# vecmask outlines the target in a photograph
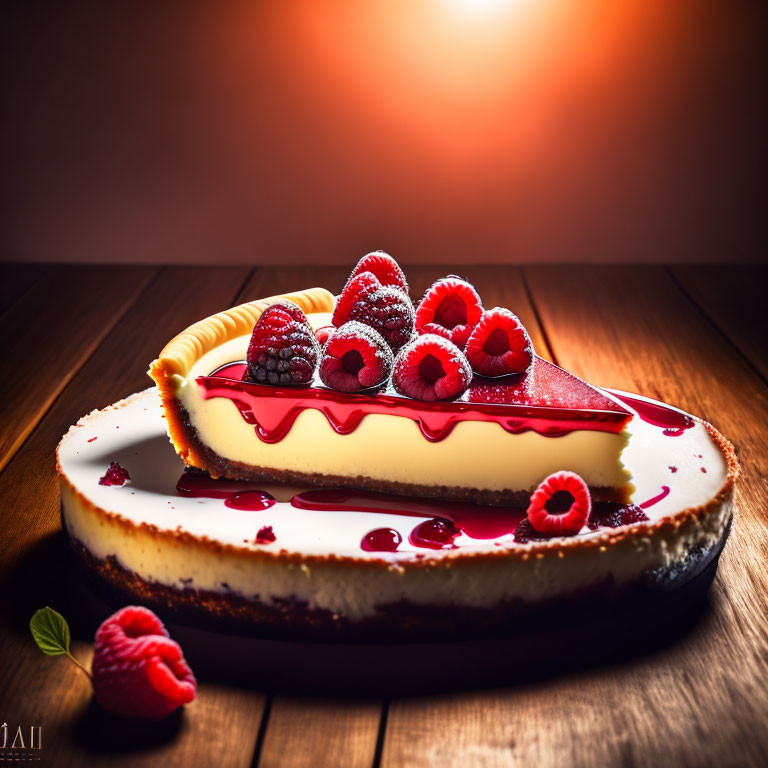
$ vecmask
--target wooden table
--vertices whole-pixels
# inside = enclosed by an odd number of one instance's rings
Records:
[[[2,516],[0,716],[11,726],[43,725],[42,765],[209,766],[661,766],[765,766],[768,762],[768,339],[765,318],[768,272],[764,267],[473,267],[465,270],[489,306],[505,305],[521,316],[541,354],[590,381],[663,399],[711,420],[737,445],[744,472],[738,494],[738,513],[710,595],[710,607],[690,632],[656,651],[611,664],[482,689],[433,696],[348,699],[320,689],[305,697],[201,678],[198,699],[182,715],[157,726],[131,726],[109,720],[93,705],[85,678],[66,660],[41,656],[25,628],[32,611],[48,602],[72,621],[74,653],[88,661],[94,626],[78,619],[72,573],[61,537],[53,451],[60,436],[79,416],[147,386],[146,366],[170,337],[195,320],[239,302],[290,289],[320,284],[338,290],[346,268],[257,268],[55,267],[2,265],[0,271],[4,370],[0,443],[0,512]],[[436,277],[456,268],[407,268],[415,296]]]

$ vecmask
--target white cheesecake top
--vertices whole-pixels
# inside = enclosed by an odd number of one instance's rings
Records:
[[[266,509],[252,511],[227,507],[224,499],[185,497],[178,494],[176,485],[183,472],[183,464],[168,443],[163,412],[154,388],[109,408],[88,415],[71,428],[60,444],[58,458],[61,473],[90,503],[136,525],[147,525],[169,532],[182,532],[240,549],[401,561],[427,556],[431,558],[502,549],[536,548],[538,543],[516,544],[510,531],[490,538],[473,538],[463,532],[454,542],[456,549],[438,550],[415,546],[409,536],[419,524],[439,514],[440,502],[434,502],[434,508],[411,508],[408,516],[383,510],[375,513],[334,509],[301,509],[289,502],[302,489],[262,485],[257,486],[273,495],[278,502]],[[631,502],[642,506],[651,523],[674,516],[685,509],[706,505],[724,486],[729,472],[725,456],[703,422],[695,420],[692,427],[675,433],[635,417],[623,460],[632,473],[635,490]],[[403,539],[396,552],[367,552],[360,547],[368,531],[386,527],[398,531]],[[99,479],[114,460],[127,469],[132,480],[124,486],[100,486]],[[270,525],[276,540],[271,543],[255,543],[258,531]],[[593,538],[605,535],[603,527],[591,532],[586,526],[577,538]],[[561,439],[539,437],[548,441]]]

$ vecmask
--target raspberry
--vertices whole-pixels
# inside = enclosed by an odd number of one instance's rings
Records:
[[[514,538],[516,543],[524,544],[530,541],[546,541],[549,537],[537,531],[531,524],[528,518],[523,518],[514,530]]]
[[[413,334],[414,322],[414,311],[410,298],[399,289],[392,287],[384,287],[364,295],[354,306],[350,313],[350,320],[359,321],[379,332],[390,347],[395,352],[408,342]]]
[[[470,335],[466,345],[466,354],[474,372],[484,376],[493,377],[527,371],[533,360],[533,348],[528,333],[517,317],[507,309],[497,307],[485,312],[479,322]]]
[[[266,383],[274,386],[304,384],[312,378],[319,354],[319,346],[303,312],[299,307],[286,303],[276,303],[265,309],[254,327],[247,353],[248,371],[251,380],[258,383]]]
[[[594,506],[588,520],[588,526],[591,530],[595,530],[599,527],[614,528],[624,525],[629,525],[634,523],[647,521],[649,518],[641,507],[634,505],[624,505],[613,502],[608,502],[604,503],[599,503]]]
[[[163,718],[182,705],[191,702],[195,696],[197,684],[178,644],[171,639],[159,618],[145,607],[129,606],[122,609],[103,622],[96,633],[92,671],[94,694],[100,705],[112,713],[126,718],[157,719]]]
[[[131,479],[128,470],[123,467],[117,462],[112,461],[110,464],[104,475],[98,481],[100,485],[107,486],[123,486]]]
[[[272,526],[263,526],[257,533],[254,543],[260,544],[264,544],[273,543],[276,539],[276,535],[274,534]]]
[[[573,535],[578,533],[588,520],[592,508],[590,492],[584,480],[573,472],[561,471],[547,477],[532,494],[527,512],[528,519],[535,530],[546,535]]]
[[[375,386],[385,381],[390,375],[393,363],[393,356],[389,347],[381,335],[371,327],[355,321],[350,321],[339,328],[324,348],[319,368],[320,379],[330,388],[346,392],[354,392]]]
[[[368,271],[364,271],[350,277],[337,299],[332,319],[332,323],[335,327],[339,327],[349,320],[349,316],[353,306],[362,298],[369,293],[382,287],[381,283],[375,275]]]
[[[383,286],[392,286],[400,288],[407,296],[409,292],[408,284],[400,266],[390,255],[383,251],[374,251],[362,257],[350,275],[350,280],[359,274],[366,271],[372,273]]]
[[[416,311],[415,326],[418,333],[435,333],[449,339],[460,348],[464,348],[472,330],[482,317],[483,311],[481,300],[474,287],[466,281],[455,276],[449,276],[438,281],[427,291]]]
[[[472,375],[470,367],[463,353],[447,339],[433,334],[426,334],[418,337],[400,351],[395,360],[392,382],[396,390],[402,394],[415,399],[430,401],[455,399],[467,389]]]

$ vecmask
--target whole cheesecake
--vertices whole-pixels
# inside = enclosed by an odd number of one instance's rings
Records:
[[[338,299],[320,287],[251,302],[202,320],[171,340],[149,370],[157,386],[81,419],[63,438],[57,452],[64,527],[77,553],[100,579],[133,598],[181,615],[254,629],[383,635],[515,625],[526,617],[582,604],[616,605],[675,590],[714,566],[730,525],[738,465],[732,445],[709,423],[668,405],[633,394],[593,387],[536,355],[517,317],[503,308],[484,310],[470,285],[454,277],[437,282],[414,311],[402,279],[390,262],[375,254],[369,271],[358,266]]]

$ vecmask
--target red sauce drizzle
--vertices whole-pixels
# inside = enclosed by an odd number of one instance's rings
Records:
[[[390,414],[409,418],[417,423],[424,438],[433,443],[446,438],[460,420],[495,422],[511,434],[532,430],[544,436],[555,437],[584,429],[618,433],[632,415],[607,397],[548,362],[537,359],[529,374],[490,384],[486,381],[474,383],[463,399],[447,402],[425,402],[403,397],[390,390],[361,394],[341,393],[319,385],[304,387],[272,387],[241,380],[247,368],[244,363],[232,363],[196,380],[205,399],[220,397],[230,399],[237,407],[245,421],[254,426],[257,435],[264,443],[277,443],[287,435],[299,414],[307,408],[319,410],[338,434],[346,435],[354,431],[368,414]],[[583,399],[590,407],[578,407],[572,404]]]
[[[668,496],[670,492],[670,488],[667,486],[661,486],[661,491],[658,495],[651,498],[639,504],[638,506],[643,509],[646,509],[656,504],[661,501]]]
[[[272,495],[267,492],[254,488],[253,483],[223,479],[215,479],[205,474],[194,472],[184,472],[177,482],[176,489],[178,494],[184,497],[225,499],[225,506],[246,511],[258,511],[268,509],[277,502]]]
[[[640,396],[631,396],[625,393],[612,390],[606,390],[635,411],[641,420],[663,428],[663,434],[667,436],[679,436],[695,425],[695,420],[689,415],[682,411],[671,406],[654,402]]]
[[[368,532],[361,541],[361,549],[365,551],[378,552],[392,552],[396,551],[402,541],[402,537],[399,532],[391,528],[379,528]]]
[[[410,497],[400,497],[348,489],[317,489],[301,492],[292,498],[290,503],[297,508],[311,510],[332,510],[386,513],[414,517],[440,518],[448,521],[472,539],[494,539],[513,532],[525,515],[525,508],[506,506],[493,507],[459,502],[449,502]]]

